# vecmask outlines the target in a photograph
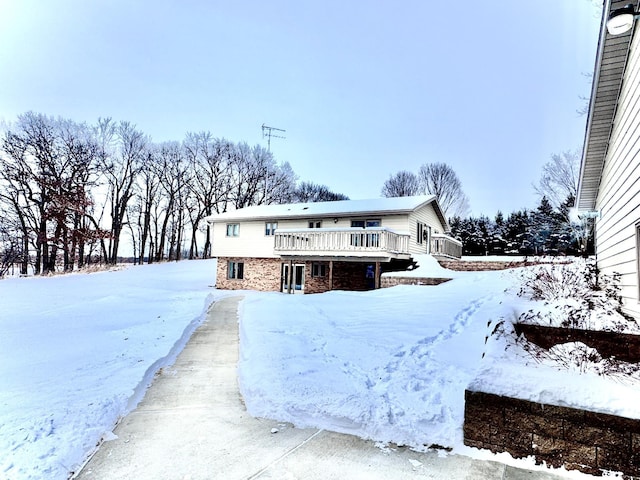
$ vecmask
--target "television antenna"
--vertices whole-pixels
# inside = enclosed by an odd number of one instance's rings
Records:
[[[286,137],[278,134],[279,131],[283,133],[287,131],[286,130],[269,126],[268,126],[263,123],[262,126],[262,138],[268,138],[268,150],[270,153],[270,149],[271,137],[276,138],[285,139]],[[275,130],[276,134],[273,133]]]

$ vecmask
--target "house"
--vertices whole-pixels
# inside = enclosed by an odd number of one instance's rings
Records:
[[[461,256],[461,243],[447,235],[449,226],[434,195],[366,200],[353,200],[298,204],[253,206],[207,217],[213,231],[213,256],[218,258],[217,287],[223,289],[248,289],[294,293],[317,293],[335,289],[352,290],[365,290],[379,287],[381,272],[403,270],[412,264],[412,255],[429,253],[445,257],[457,258]]]
[[[585,217],[595,217],[595,245],[598,268],[605,274],[617,273],[621,275],[621,293],[624,312],[640,320],[639,248],[640,244],[640,34],[633,25],[633,16],[627,16],[631,30],[621,33],[612,34],[607,31],[607,19],[620,13],[628,1],[605,1],[594,75],[591,99],[581,163],[576,207]],[[617,23],[625,19],[617,15]]]

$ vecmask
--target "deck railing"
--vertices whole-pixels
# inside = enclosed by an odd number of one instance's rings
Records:
[[[447,235],[439,234],[433,234],[431,238],[431,255],[454,258],[461,258],[462,254],[462,243],[459,241]]]
[[[295,229],[279,229],[275,231],[274,251],[279,254],[293,254],[305,252],[315,253],[321,255],[350,256],[378,256],[382,255],[395,257],[409,254],[409,235],[395,232],[383,227],[373,228],[347,228]]]

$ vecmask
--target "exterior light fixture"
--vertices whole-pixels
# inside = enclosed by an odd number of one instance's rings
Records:
[[[632,29],[634,20],[640,15],[634,10],[633,4],[629,4],[619,9],[613,10],[610,14],[606,24],[609,34],[614,35],[621,35]]]

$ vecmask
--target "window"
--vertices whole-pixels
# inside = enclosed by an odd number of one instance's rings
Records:
[[[379,247],[380,234],[376,232],[377,233],[355,233],[351,234],[351,245],[358,247],[372,247],[376,248]],[[351,228],[373,228],[381,226],[381,219],[369,219],[367,220],[351,220]]]
[[[237,279],[239,280],[243,279],[244,269],[244,263],[240,262],[228,261],[228,279]]]
[[[351,223],[351,227],[354,228],[364,228],[381,227],[381,220],[379,219],[368,219],[366,220],[352,220]]]
[[[312,277],[326,277],[327,275],[327,266],[326,264],[318,263],[314,263],[316,262],[312,263]]]
[[[416,240],[417,244],[421,244],[428,243],[431,238],[431,227],[426,224],[418,222],[416,232]]]
[[[226,227],[226,236],[229,237],[238,237],[239,235],[239,227],[240,225],[236,223],[232,224],[227,224]]]
[[[278,222],[266,222],[265,225],[265,235],[268,236],[273,236],[278,226]]]
[[[320,221],[309,221],[308,224],[308,228],[321,228],[322,222]]]

